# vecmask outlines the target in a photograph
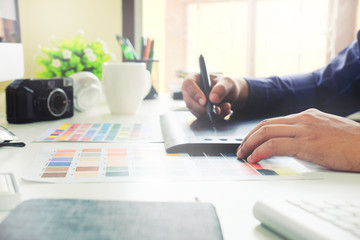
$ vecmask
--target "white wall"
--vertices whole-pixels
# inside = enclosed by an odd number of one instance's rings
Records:
[[[121,0],[19,0],[19,9],[22,39],[24,48],[25,68],[25,78],[35,78],[37,72],[42,72],[42,67],[35,62],[35,58],[40,54],[39,45],[49,47],[53,47],[50,38],[54,37],[58,39],[71,37],[80,30],[85,31],[85,36],[88,42],[92,41],[99,38],[106,42],[109,50],[116,54],[117,60],[121,61],[121,50],[116,41],[115,34],[122,32],[122,11]]]

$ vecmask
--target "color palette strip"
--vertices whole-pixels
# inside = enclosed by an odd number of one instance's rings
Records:
[[[105,176],[108,177],[120,177],[129,176],[128,157],[127,153],[127,149],[123,148],[111,148],[107,149],[107,156],[106,167]]]
[[[62,177],[66,177],[66,176],[68,172],[72,161],[75,155],[76,150],[70,149],[62,150],[60,149],[55,152],[50,159],[41,177],[44,178]]]
[[[237,159],[236,155],[223,153],[215,154],[204,154],[200,156],[191,156],[187,154],[166,154],[163,144],[152,143],[140,145],[139,144],[119,147],[117,145],[104,148],[57,149],[42,153],[24,178],[31,181],[58,182],[110,182],[152,179],[213,180],[237,180],[262,179],[278,177],[283,178],[304,178],[304,173],[312,172],[293,158],[287,157],[276,157],[261,161],[259,164],[250,164],[244,160]]]
[[[47,133],[43,134],[39,141],[54,142],[52,141],[93,142],[122,142],[126,141],[159,142],[163,142],[160,126],[157,124],[148,123],[144,124],[137,123],[133,124],[115,123],[65,123],[53,130],[47,131]]]

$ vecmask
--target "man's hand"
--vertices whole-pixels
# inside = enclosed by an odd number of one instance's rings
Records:
[[[246,81],[242,78],[232,78],[221,75],[217,75],[211,74],[210,77],[212,84],[212,89],[210,93],[209,99],[216,107],[216,111],[218,115],[224,117],[230,113],[232,108],[241,109],[245,104],[247,100],[248,96],[248,86]],[[184,81],[182,87],[183,97],[186,104],[190,111],[198,118],[205,114],[206,98],[204,94],[200,88],[200,74],[194,74],[188,76]]]
[[[329,114],[324,113],[314,109],[310,109],[300,113],[262,121],[260,124],[251,131],[238,148],[237,155],[240,158],[246,158],[251,163],[256,163],[264,159],[277,155],[290,155],[300,159],[315,163],[334,170],[360,172],[360,124],[349,119]]]

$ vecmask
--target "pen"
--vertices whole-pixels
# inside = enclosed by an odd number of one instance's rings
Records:
[[[213,127],[215,124],[215,119],[214,121],[215,111],[215,105],[210,102],[209,97],[211,89],[211,83],[209,75],[207,71],[205,61],[203,56],[201,55],[200,54],[199,63],[200,67],[201,83],[201,87],[206,97],[206,114],[208,119],[212,125]]]

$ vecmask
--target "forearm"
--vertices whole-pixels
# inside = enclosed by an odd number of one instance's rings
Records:
[[[265,78],[246,78],[249,88],[249,97],[243,113],[254,115],[280,115],[293,113],[302,111],[309,108],[316,108],[320,110],[338,115],[345,116],[354,112],[360,110],[360,66],[359,41],[355,41],[338,54],[328,65],[323,68],[310,73],[285,76],[280,77],[276,76]]]
[[[249,88],[249,95],[247,103],[243,111],[250,114],[255,115],[261,114],[262,115],[283,115],[301,111],[310,107],[314,107],[314,103],[316,100],[316,92],[315,88],[316,82],[316,77],[312,73],[308,74],[301,74],[281,77],[275,76],[267,78],[246,78]]]

